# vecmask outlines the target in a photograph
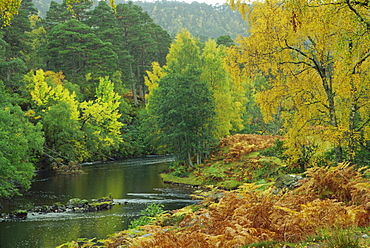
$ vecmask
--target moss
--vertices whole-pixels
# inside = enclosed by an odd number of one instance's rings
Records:
[[[29,213],[25,210],[16,210],[11,212],[13,214],[25,214]]]
[[[242,186],[242,182],[236,180],[230,179],[232,180],[226,180],[221,182],[217,184],[217,186],[228,189],[234,189],[240,186],[241,184]]]
[[[93,207],[98,207],[104,205],[110,205],[113,203],[110,201],[106,201],[102,202],[98,202],[90,203],[89,205]]]
[[[166,182],[183,184],[194,185],[202,185],[202,181],[200,179],[193,175],[191,175],[188,177],[179,177],[169,174],[164,173],[160,174],[161,178]]]

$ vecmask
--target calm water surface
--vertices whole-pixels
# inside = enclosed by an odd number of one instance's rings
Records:
[[[125,229],[132,219],[139,217],[141,210],[145,209],[146,205],[153,202],[164,204],[165,209],[169,210],[178,208],[195,203],[189,196],[192,190],[185,187],[165,185],[157,175],[167,168],[172,158],[168,156],[150,156],[114,162],[94,164],[86,166],[82,169],[87,173],[76,175],[64,175],[38,174],[35,178],[30,191],[24,196],[10,203],[1,203],[4,208],[0,212],[7,212],[17,209],[28,209],[34,206],[45,205],[50,205],[56,202],[66,203],[70,198],[95,199],[111,194],[116,202],[129,204],[116,205],[110,210],[98,212],[78,213],[60,213],[28,215],[28,220],[17,222],[0,222],[0,248],[44,248],[55,247],[68,241],[75,240],[81,237],[102,239],[115,232]]]

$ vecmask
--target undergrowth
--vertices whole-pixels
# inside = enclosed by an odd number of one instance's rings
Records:
[[[259,247],[328,247],[370,247],[370,240],[361,237],[370,231],[370,182],[368,178],[370,171],[347,163],[343,163],[336,165],[308,168],[296,189],[275,191],[274,180],[269,178],[278,175],[286,169],[283,162],[279,157],[271,157],[271,152],[282,147],[276,136],[264,137],[256,135],[237,135],[226,137],[206,162],[190,170],[183,168],[173,168],[174,174],[166,174],[168,178],[182,182],[187,181],[195,183],[214,184],[206,190],[196,191],[193,196],[201,201],[200,205],[186,207],[167,213],[156,211],[155,217],[138,219],[134,229],[118,232],[103,242],[105,247],[159,247],[163,248],[184,247],[210,248]],[[233,190],[221,190],[226,188],[236,188]],[[142,213],[146,217],[150,212]]]
[[[117,247],[123,244],[127,247],[197,247],[201,248],[216,247],[238,247],[263,244],[267,247],[283,247],[278,245],[292,243],[298,244],[321,230],[335,227],[339,230],[360,227],[370,227],[370,182],[362,177],[361,171],[348,164],[341,164],[335,167],[318,168],[307,171],[306,180],[299,188],[279,194],[272,194],[273,186],[263,189],[264,185],[250,184],[244,184],[234,191],[222,191],[214,187],[200,195],[203,201],[199,208],[186,207],[172,212],[172,218],[179,217],[179,222],[171,226],[166,226],[163,221],[142,227],[142,229],[151,235],[141,235],[133,237],[126,234],[118,234],[105,243],[107,247]],[[322,240],[321,244],[327,247],[346,247],[337,245],[344,244],[348,247],[365,247],[356,245],[356,236],[344,239],[345,235],[331,235]],[[323,189],[328,189],[327,193],[323,194]],[[301,247],[298,245],[285,247]],[[342,183],[341,187],[337,186]]]
[[[167,173],[162,173],[161,177],[166,181],[196,185],[207,185],[211,184],[226,189],[234,189],[246,182],[252,182],[275,177],[285,169],[283,161],[277,156],[272,156],[273,153],[282,154],[282,136],[270,136],[251,134],[238,134],[227,136],[222,138],[218,146],[213,151],[208,159],[201,164],[191,168],[177,164],[171,167]]]
[[[145,209],[140,212],[140,217],[130,222],[129,227],[131,229],[146,225],[154,221],[157,217],[166,213],[167,212],[163,210],[164,205],[163,204],[159,204],[151,203]]]

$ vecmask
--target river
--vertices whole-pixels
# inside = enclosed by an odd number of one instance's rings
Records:
[[[169,185],[164,184],[159,177],[159,173],[167,168],[172,160],[171,156],[149,156],[119,161],[93,164],[83,166],[84,174],[70,175],[59,175],[48,173],[38,173],[35,177],[29,192],[9,203],[1,203],[4,207],[0,212],[7,212],[17,209],[28,209],[34,206],[50,205],[56,202],[66,203],[70,198],[77,198],[89,200],[112,195],[115,202],[127,204],[115,205],[112,209],[105,211],[81,213],[57,213],[28,215],[27,220],[16,222],[0,222],[0,248],[47,248],[55,247],[66,242],[80,238],[93,238],[104,239],[110,234],[127,228],[131,220],[140,216],[140,212],[151,202],[164,204],[166,210],[171,210],[195,203],[190,197],[191,189],[186,187]]]

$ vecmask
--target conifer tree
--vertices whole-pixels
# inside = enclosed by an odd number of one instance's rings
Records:
[[[95,35],[90,27],[76,20],[73,19],[65,23],[59,24],[50,31],[49,44],[47,48],[47,54],[49,58],[47,68],[56,71],[60,70],[64,72],[68,78],[70,80],[78,78],[83,79],[89,72],[95,77],[110,75],[116,71],[117,65],[117,56],[113,50],[112,43],[104,42]]]

